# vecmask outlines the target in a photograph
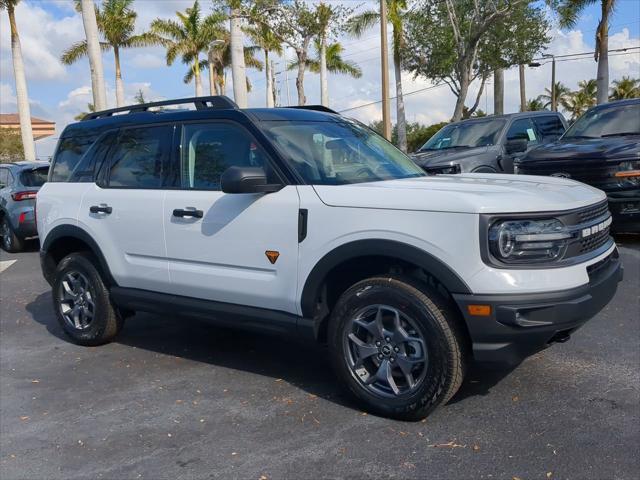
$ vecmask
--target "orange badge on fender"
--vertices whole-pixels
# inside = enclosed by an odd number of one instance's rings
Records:
[[[278,251],[275,251],[267,250],[265,253],[271,264],[275,264],[280,255]]]

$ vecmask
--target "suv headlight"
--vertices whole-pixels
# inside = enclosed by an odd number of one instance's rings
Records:
[[[566,251],[569,241],[574,235],[567,231],[564,224],[559,219],[552,219],[510,220],[498,221],[492,224],[488,232],[488,242],[491,255],[500,262],[508,264],[521,264],[551,262],[561,259]]]
[[[428,174],[432,175],[447,174],[457,174],[461,173],[461,168],[459,164],[455,164],[448,166],[426,167],[425,170]]]

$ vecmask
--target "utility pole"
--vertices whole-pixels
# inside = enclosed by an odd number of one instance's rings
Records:
[[[390,102],[389,101],[389,71],[388,62],[387,29],[387,15],[386,0],[380,0],[380,17],[381,39],[381,52],[382,86],[382,107],[383,133],[385,138],[391,142]]]
[[[551,107],[552,111],[557,111],[557,102],[556,81],[555,79],[556,75],[556,60],[555,55],[547,54],[542,54],[542,58],[552,58],[552,67],[551,90]]]

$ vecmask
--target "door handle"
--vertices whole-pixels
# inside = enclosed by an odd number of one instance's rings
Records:
[[[98,213],[111,214],[113,209],[109,206],[102,204],[104,205],[95,205],[90,207],[90,213]]]
[[[184,209],[173,209],[173,217],[188,218],[203,218],[203,211],[192,208],[186,208]]]

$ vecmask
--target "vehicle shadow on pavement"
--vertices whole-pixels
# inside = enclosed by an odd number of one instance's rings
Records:
[[[193,361],[280,379],[304,391],[348,408],[358,409],[356,403],[340,389],[331,367],[327,348],[314,343],[266,334],[261,334],[219,327],[203,320],[139,313],[126,320],[124,329],[114,342],[118,344]],[[512,369],[490,369],[484,366],[472,365],[461,388],[447,404],[455,404],[470,397],[487,395]],[[59,325],[53,311],[50,292],[40,294],[34,301],[26,305],[27,310],[37,322],[45,327],[50,334],[66,342],[70,342]]]

